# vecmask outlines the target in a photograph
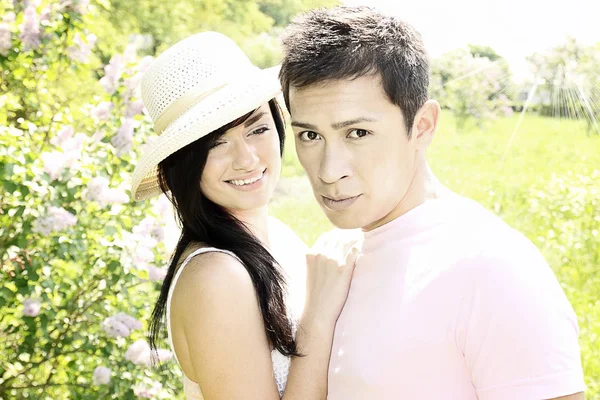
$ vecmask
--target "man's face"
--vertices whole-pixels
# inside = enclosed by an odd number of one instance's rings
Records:
[[[359,228],[370,230],[388,222],[386,217],[398,207],[409,190],[416,170],[415,154],[418,147],[414,138],[409,140],[402,113],[398,106],[390,102],[381,84],[379,75],[368,75],[352,80],[339,80],[321,83],[299,89],[290,87],[290,105],[297,155],[311,182],[315,197],[332,223],[342,229]]]

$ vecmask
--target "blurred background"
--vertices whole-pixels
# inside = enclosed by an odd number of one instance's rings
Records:
[[[139,96],[139,80],[153,57],[180,39],[203,30],[216,30],[232,37],[258,66],[269,67],[282,60],[278,34],[295,15],[310,8],[342,4],[335,0],[0,0],[0,399],[89,399],[182,398],[181,374],[165,342],[159,352],[160,365],[153,365],[146,339],[148,320],[178,233],[165,197],[137,204],[130,199],[130,173],[145,145],[154,135]],[[589,399],[600,399],[600,31],[597,27],[600,4],[592,0],[572,0],[567,3],[539,0],[390,2],[346,0],[347,5],[371,5],[412,23],[422,34],[432,57],[431,94],[443,107],[442,122],[428,157],[431,165],[443,184],[480,202],[535,242],[548,260],[579,317],[581,346]],[[331,226],[313,200],[311,189],[295,156],[292,139],[286,143],[283,174],[270,210],[310,244]]]

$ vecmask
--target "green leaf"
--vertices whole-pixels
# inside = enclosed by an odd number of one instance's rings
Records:
[[[2,183],[7,192],[12,193],[17,189],[17,185],[11,181],[3,181]]]
[[[17,217],[21,217],[23,214],[26,208],[25,206],[20,206],[14,216]]]
[[[6,163],[3,170],[4,175],[5,175],[9,177],[13,176],[14,164],[10,163]]]

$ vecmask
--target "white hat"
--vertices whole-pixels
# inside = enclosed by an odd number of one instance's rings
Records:
[[[240,48],[230,38],[215,32],[203,32],[182,40],[168,49],[153,61],[144,74],[141,85],[143,102],[154,123],[155,131],[160,135],[147,148],[136,166],[132,178],[132,195],[135,200],[144,200],[161,193],[157,177],[157,167],[160,162],[178,150],[259,107],[280,94],[281,90],[277,75],[279,66],[263,70],[253,65]]]

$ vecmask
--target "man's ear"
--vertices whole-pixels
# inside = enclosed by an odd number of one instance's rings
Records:
[[[435,100],[427,100],[418,111],[415,117],[412,128],[412,140],[415,140],[418,148],[425,149],[430,145],[433,139],[438,123],[441,111],[439,103]]]

